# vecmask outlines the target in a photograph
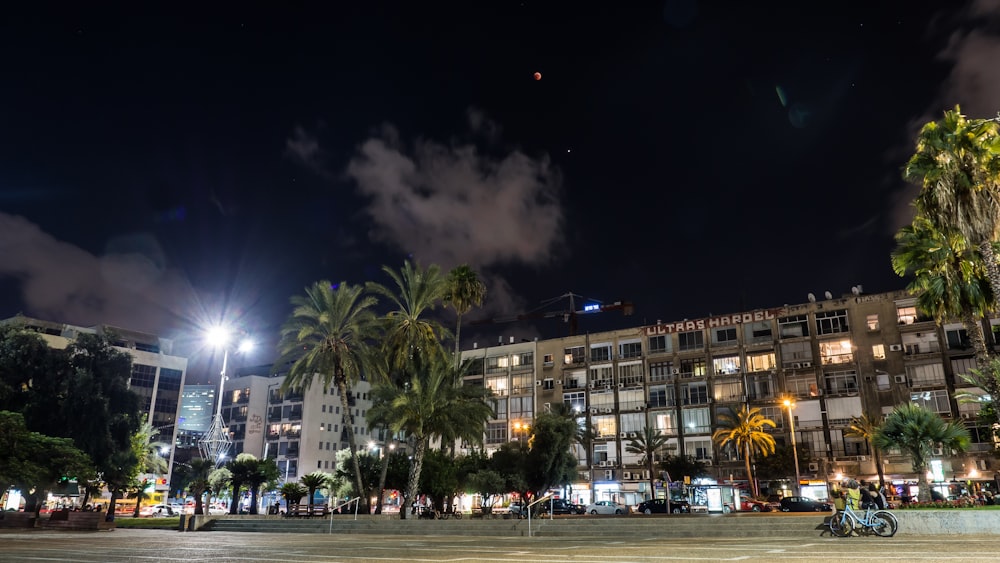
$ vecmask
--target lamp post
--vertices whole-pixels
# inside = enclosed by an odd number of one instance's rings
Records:
[[[794,418],[792,414],[792,409],[795,404],[790,399],[786,399],[782,402],[787,408],[789,417],[790,425],[791,442],[793,451],[793,455],[795,470],[795,490],[797,495],[801,495],[799,465],[797,453],[797,448],[794,425]]]
[[[211,459],[215,461],[216,466],[220,466],[228,454],[232,444],[228,429],[221,412],[228,362],[228,345],[230,337],[230,331],[222,327],[216,327],[208,332],[208,342],[215,347],[222,347],[224,352],[222,368],[220,374],[219,392],[216,411],[206,435],[198,442],[203,459]],[[237,350],[241,352],[249,351],[252,347],[252,342],[244,339],[239,345]]]

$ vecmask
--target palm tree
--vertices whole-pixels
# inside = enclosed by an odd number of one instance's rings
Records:
[[[854,417],[851,421],[850,425],[844,432],[845,436],[863,439],[872,453],[879,478],[879,490],[884,490],[885,486],[884,471],[881,459],[881,452],[879,448],[875,447],[872,440],[874,435],[878,430],[880,425],[877,419],[871,418],[866,414],[863,414],[859,417]]]
[[[1000,271],[997,264],[997,256],[992,245],[1000,229],[1000,135],[997,121],[993,119],[966,119],[957,105],[954,110],[946,111],[941,121],[926,123],[919,133],[915,153],[907,163],[903,176],[907,180],[922,186],[915,203],[918,214],[927,217],[937,229],[947,233],[957,231],[973,246],[977,246],[984,260],[994,299],[1000,298]]]
[[[551,408],[551,413],[571,419],[577,424],[577,429],[572,442],[579,445],[583,451],[584,455],[584,462],[590,471],[589,486],[590,498],[596,498],[595,493],[595,481],[593,473],[592,458],[593,444],[599,437],[592,424],[584,419],[567,403],[554,403]]]
[[[231,475],[230,486],[231,484],[232,497],[229,509],[229,514],[234,515],[238,513],[241,495],[241,490],[252,481],[257,470],[257,458],[251,454],[242,453],[237,455],[235,459],[227,462],[225,466],[229,471]]]
[[[934,317],[938,324],[953,318],[962,319],[981,368],[990,359],[980,319],[993,309],[994,298],[983,259],[977,248],[968,244],[967,239],[956,230],[947,231],[935,227],[929,218],[917,215],[911,225],[902,228],[896,235],[897,247],[891,256],[893,269],[900,276],[911,274],[915,277],[907,288],[917,295],[917,307],[925,313]]]
[[[775,422],[765,417],[758,407],[750,408],[744,405],[738,413],[731,411],[718,413],[718,429],[713,433],[712,440],[721,447],[732,444],[745,459],[747,479],[753,491],[754,496],[758,496],[759,492],[751,474],[751,457],[756,453],[766,456],[775,452],[775,441],[772,435],[764,431],[765,427],[776,428]]]
[[[363,295],[363,288],[342,282],[336,286],[325,280],[306,287],[306,296],[296,296],[291,299],[294,309],[291,316],[282,328],[279,348],[281,355],[279,362],[294,361],[283,385],[283,390],[290,388],[306,389],[311,385],[315,376],[320,375],[324,389],[334,383],[340,397],[353,465],[355,485],[358,491],[363,490],[354,426],[355,422],[350,397],[350,390],[361,377],[372,339],[375,335],[376,317],[371,308],[377,303],[376,297]]]
[[[460,361],[460,338],[463,315],[469,312],[473,306],[481,306],[486,294],[486,287],[478,278],[477,273],[468,264],[463,264],[452,269],[448,274],[448,290],[444,301],[455,310],[457,317],[455,336],[455,349],[454,353],[456,361]]]
[[[445,353],[428,355],[432,359],[421,372],[412,373],[403,388],[386,381],[372,389],[373,404],[367,415],[368,420],[383,420],[388,421],[391,432],[403,432],[412,443],[414,450],[406,489],[404,493],[402,506],[407,507],[416,495],[424,457],[431,439],[447,436],[481,445],[483,438],[483,428],[487,420],[495,414],[489,399],[489,390],[462,385],[461,369],[457,369]],[[401,519],[406,519],[406,510],[400,510]]]
[[[139,461],[139,473],[162,474],[167,472],[168,466],[167,461],[161,456],[161,448],[168,447],[166,443],[153,440],[159,432],[147,419],[146,415],[143,415],[138,430],[132,435],[132,448]],[[134,510],[133,517],[138,518],[143,500],[149,496],[145,494],[146,480],[137,482],[132,494],[136,499],[136,505]]]
[[[385,359],[384,366],[388,373],[378,374],[387,379],[393,372],[405,372],[419,369],[423,362],[429,362],[444,355],[440,344],[448,334],[438,321],[425,318],[425,314],[431,311],[447,296],[449,288],[448,281],[435,264],[424,270],[406,261],[398,273],[386,265],[382,269],[392,280],[398,293],[371,281],[366,286],[368,290],[389,300],[396,308],[387,314],[383,324],[384,331],[381,352]]]
[[[194,514],[199,515],[204,514],[203,503],[203,499],[205,492],[211,489],[209,478],[210,474],[215,467],[214,462],[201,458],[196,458],[191,460],[188,466],[190,479],[188,486],[188,491],[195,499]]]
[[[639,462],[644,464],[649,473],[650,479],[650,490],[652,494],[655,490],[655,454],[667,445],[669,438],[661,433],[658,429],[650,425],[646,425],[643,431],[639,432],[635,439],[630,440],[625,449],[628,453],[637,454],[643,458]],[[666,497],[668,514],[671,513],[670,501],[671,497],[668,484]]]
[[[298,481],[306,488],[308,495],[308,506],[309,514],[313,513],[314,497],[316,490],[324,487],[329,483],[330,475],[319,471],[315,471],[301,477]]]
[[[918,501],[930,501],[930,487],[926,471],[935,447],[951,450],[964,451],[968,446],[971,440],[968,430],[961,423],[946,422],[936,413],[914,403],[906,403],[896,407],[886,418],[883,424],[875,432],[872,439],[874,447],[885,449],[896,448],[910,456],[913,469],[919,478],[918,487]]]
[[[250,514],[258,514],[258,499],[261,486],[268,483],[276,483],[280,474],[276,463],[272,458],[258,459],[255,458],[256,464],[253,470],[249,474],[246,483],[251,493],[251,497]]]
[[[288,482],[283,484],[279,490],[280,494],[286,500],[286,510],[290,513],[292,505],[298,505],[302,497],[307,494],[307,489],[298,483],[292,482]]]

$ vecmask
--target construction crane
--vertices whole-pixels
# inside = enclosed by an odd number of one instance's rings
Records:
[[[578,316],[616,310],[621,310],[624,315],[631,315],[635,309],[631,302],[621,301],[605,304],[595,299],[586,299],[580,295],[569,292],[568,293],[543,301],[540,306],[531,311],[516,315],[471,321],[471,325],[495,324],[528,320],[562,317],[563,322],[569,323],[569,332],[570,336],[576,335],[578,327]],[[568,299],[569,305],[567,309],[545,310],[564,299]],[[580,299],[585,302],[582,309],[576,310],[576,299]]]

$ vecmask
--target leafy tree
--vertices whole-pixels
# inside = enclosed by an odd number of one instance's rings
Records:
[[[655,491],[655,480],[656,476],[655,465],[655,459],[658,453],[667,446],[669,438],[651,425],[647,425],[642,431],[638,433],[636,438],[629,441],[625,446],[626,452],[639,455],[641,458],[640,463],[644,465],[649,473],[651,499],[653,491]],[[667,495],[667,512],[671,514],[670,505],[670,495]]]
[[[506,479],[499,472],[489,469],[482,469],[469,475],[468,485],[470,490],[479,494],[482,500],[482,507],[486,513],[489,513],[498,498],[505,493],[508,492]]]
[[[249,474],[246,484],[251,493],[250,514],[259,514],[258,500],[261,487],[268,483],[276,483],[280,475],[276,462],[272,458],[258,459],[255,458],[256,464],[252,471]]]
[[[160,450],[167,444],[153,440],[159,432],[147,421],[146,414],[141,414],[140,419],[140,426],[132,436],[131,445],[132,449],[138,461],[138,473],[162,474],[167,472],[167,462],[160,454]],[[142,501],[149,496],[145,493],[150,486],[146,479],[137,480],[131,484],[129,498],[136,498],[136,502],[133,517],[138,518],[141,510]]]
[[[226,466],[215,468],[213,460],[206,460],[211,464],[212,468],[209,473],[208,480],[210,490],[215,493],[216,500],[220,500],[231,485],[233,481],[233,474]],[[229,499],[230,504],[235,504],[236,497]]]
[[[796,452],[790,446],[776,446],[775,451],[770,455],[755,460],[754,465],[755,475],[762,480],[774,480],[785,479],[790,473],[794,473],[794,468]],[[807,463],[811,458],[808,448],[798,447],[797,451],[800,463]]]
[[[693,478],[711,476],[708,468],[703,461],[697,460],[694,456],[688,455],[684,456],[668,454],[664,459],[660,466],[673,480],[679,480],[686,476]]]
[[[744,459],[746,466],[746,475],[752,487],[754,496],[759,495],[756,484],[753,480],[750,464],[754,454],[758,453],[765,457],[775,451],[775,439],[763,429],[776,426],[775,422],[765,417],[758,407],[750,408],[743,406],[739,412],[730,411],[718,413],[718,427],[713,434],[712,438],[715,443],[721,447],[730,445],[736,449]]]
[[[851,424],[844,432],[845,436],[863,439],[871,452],[873,456],[879,479],[879,490],[884,490],[885,485],[884,470],[881,460],[881,451],[877,448],[873,442],[873,438],[880,426],[880,424],[877,418],[870,417],[866,414],[863,414],[859,417],[855,417],[851,420]]]
[[[925,124],[918,135],[916,150],[904,169],[903,178],[922,186],[915,202],[918,216],[926,217],[936,229],[944,233],[957,232],[972,245],[978,247],[986,267],[994,299],[1000,297],[1000,273],[993,244],[1000,229],[1000,133],[995,119],[967,119],[957,105],[953,110],[946,111],[942,120]]]
[[[64,477],[74,478],[79,482],[84,482],[93,476],[94,469],[90,458],[74,446],[72,440],[65,438],[56,438],[29,431],[21,414],[8,411],[0,411],[0,451],[5,454],[0,456],[0,491],[7,491],[12,485],[24,491],[38,491],[37,497],[44,497],[43,493],[52,489],[54,485]],[[36,502],[31,508],[37,511],[41,506]]]
[[[447,277],[448,289],[444,301],[455,310],[457,318],[455,336],[455,348],[454,355],[456,360],[460,360],[460,339],[463,315],[467,313],[475,306],[481,306],[486,295],[486,287],[479,279],[476,272],[468,264],[463,264],[450,270]]]
[[[490,459],[490,469],[501,475],[504,480],[504,492],[519,492],[523,498],[530,498],[534,493],[528,483],[526,476],[529,463],[528,450],[519,442],[508,442],[501,445],[499,449],[494,452]]]
[[[331,479],[331,475],[320,471],[315,471],[300,477],[299,481],[306,490],[308,495],[308,508],[310,513],[312,513],[316,491],[326,486]]]
[[[883,450],[896,448],[910,456],[913,469],[918,477],[918,501],[930,501],[930,487],[927,475],[927,468],[935,447],[940,447],[961,452],[967,448],[970,442],[969,432],[962,423],[945,422],[939,415],[913,403],[906,403],[896,407],[886,418],[883,424],[875,430],[872,440],[874,446]]]
[[[570,449],[578,428],[576,422],[563,416],[550,413],[541,413],[535,419],[531,428],[525,478],[528,486],[534,493],[539,494],[551,488],[571,483],[576,477],[577,460]]]
[[[458,491],[458,480],[456,463],[449,455],[439,450],[429,450],[423,460],[424,465],[420,478],[419,490],[431,496],[435,510],[444,511],[445,505],[449,504]]]
[[[293,313],[282,328],[279,346],[281,353],[280,363],[293,362],[282,388],[308,388],[317,374],[321,377],[323,387],[336,386],[341,402],[353,465],[356,490],[363,490],[356,437],[354,431],[355,422],[351,402],[351,390],[363,373],[370,339],[375,336],[375,314],[371,309],[377,302],[375,297],[362,295],[362,287],[349,285],[345,282],[335,285],[325,279],[306,288],[306,295],[292,297]]]

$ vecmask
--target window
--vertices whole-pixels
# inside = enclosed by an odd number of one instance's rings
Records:
[[[708,397],[707,384],[704,382],[694,382],[681,385],[681,392],[684,405],[697,405],[708,404]]]
[[[883,344],[877,344],[872,346],[872,352],[874,360],[885,360],[886,358],[885,353],[885,349]]]
[[[650,394],[649,407],[662,407],[675,406],[673,399],[673,387],[659,386],[652,386],[650,389]]]
[[[897,312],[898,324],[903,325],[907,325],[912,324],[917,321],[917,314],[916,307],[912,306],[901,306],[897,308]]]
[[[156,367],[140,364],[133,364],[131,376],[129,383],[130,387],[140,387],[153,388],[154,386],[156,374]]]
[[[486,371],[487,374],[492,374],[505,373],[507,370],[509,359],[507,356],[500,356],[496,357],[489,357],[485,359]]]
[[[747,378],[747,387],[748,395],[751,400],[766,399],[770,399],[775,397],[776,386],[774,385],[772,373],[762,372]]]
[[[648,338],[648,349],[651,354],[658,353],[666,353],[671,351],[671,345],[672,343],[670,335],[660,335],[658,336],[652,336]]]
[[[784,409],[776,406],[760,406],[762,416],[775,422],[778,428],[782,428],[785,419],[784,416],[788,412]]]
[[[508,401],[505,397],[500,399],[494,399],[494,408],[496,416],[494,417],[497,419],[505,419],[509,417],[507,415],[508,411]]]
[[[742,382],[738,381],[717,381],[713,382],[713,396],[716,401],[725,402],[734,402],[741,401],[743,396],[743,389]]]
[[[700,350],[704,349],[704,336],[702,331],[692,331],[690,332],[683,332],[678,334],[679,346],[679,351]]]
[[[591,362],[604,362],[611,361],[611,344],[596,344],[592,345],[591,344],[590,357]]]
[[[533,392],[533,388],[535,381],[531,373],[522,373],[518,374],[516,373],[511,377],[511,381],[514,393],[526,393]]]
[[[782,366],[786,368],[795,368],[794,364],[799,364],[800,368],[802,362],[811,362],[813,358],[813,353],[810,342],[806,341],[782,343],[780,347],[782,362]]]
[[[590,381],[597,386],[608,386],[613,384],[613,370],[612,366],[608,365],[606,366],[598,366],[590,368]]]
[[[672,379],[673,366],[673,362],[656,362],[654,363],[650,363],[649,367],[650,371],[650,381],[668,381]]]
[[[643,367],[641,362],[625,364],[619,364],[619,383],[622,383],[626,385],[637,385],[643,383]]]
[[[576,413],[583,413],[586,408],[586,403],[585,394],[582,390],[578,392],[568,392],[563,394],[563,402],[568,406]]]
[[[773,342],[772,324],[767,321],[758,321],[744,324],[744,339],[747,344],[758,344]]]
[[[552,354],[546,354],[544,355],[543,356],[543,366],[550,367],[554,365],[554,355]]]
[[[698,377],[702,377],[706,375],[706,362],[705,358],[696,358],[692,359],[685,359],[680,361],[680,374],[682,378]]]
[[[907,366],[906,371],[911,387],[920,387],[945,386],[945,376],[942,364],[927,364],[925,365]]]
[[[484,375],[484,358],[474,358],[469,361],[469,365],[467,375]]]
[[[636,341],[632,342],[624,342],[619,344],[619,353],[621,358],[624,359],[639,358],[642,354],[642,349],[641,342]]]
[[[853,347],[850,340],[830,340],[819,342],[819,346],[820,354],[823,365],[846,364],[853,362]]]
[[[786,388],[789,393],[797,397],[815,397],[819,395],[819,390],[814,375],[801,375],[799,376],[790,376],[786,377]]]
[[[776,368],[775,356],[774,352],[766,352],[762,353],[747,354],[747,371],[751,372],[768,371]]]
[[[705,461],[712,459],[712,445],[711,440],[690,440],[685,443],[686,454],[692,456],[697,460]]]
[[[653,426],[662,433],[666,435],[675,435],[677,432],[677,420],[676,413],[674,410],[660,411],[651,415]]]
[[[724,327],[726,328],[712,329],[713,345],[726,346],[734,346],[738,344],[737,335],[737,331],[735,327]]]
[[[533,397],[529,396],[524,397],[512,397],[510,400],[510,418],[521,418],[532,419],[534,411],[533,402]]]
[[[978,369],[975,358],[956,358],[952,360],[952,371],[957,375],[970,373],[972,369]],[[956,385],[968,385],[959,378],[956,378]]]
[[[592,424],[595,431],[599,437],[616,437],[617,433],[617,428],[614,415],[603,415],[592,417]]]
[[[808,315],[798,315],[782,318],[778,320],[780,338],[793,338],[809,336]]]
[[[738,355],[732,355],[713,358],[713,370],[716,375],[728,375],[740,373],[741,369],[741,363]]]
[[[825,390],[827,394],[852,394],[858,392],[857,375],[855,370],[844,370],[842,371],[833,371],[824,373]]]
[[[684,426],[685,432],[692,433],[707,433],[711,431],[710,417],[709,410],[706,406],[705,408],[682,409],[682,422]]]
[[[932,390],[918,393],[912,393],[910,398],[911,402],[924,407],[933,412],[951,414],[949,399],[947,390]]]
[[[485,441],[490,444],[499,444],[507,442],[507,425],[504,421],[499,423],[491,423],[487,424],[486,431]]]
[[[602,444],[594,444],[593,460],[595,463],[602,462],[602,461],[606,462],[608,458],[607,451],[607,444],[602,443]]]
[[[962,329],[946,329],[946,337],[948,349],[953,350],[968,350],[972,348],[971,342],[966,331],[963,327]]]
[[[586,372],[579,370],[578,371],[566,372],[564,375],[563,389],[573,389],[583,387],[585,383]]]
[[[487,377],[485,381],[485,386],[498,396],[506,396],[509,390],[508,387],[509,382],[507,375],[502,375],[504,376]]]
[[[871,332],[879,330],[879,318],[878,314],[871,314],[866,316],[866,324],[867,330]]]
[[[516,368],[519,367],[523,368],[528,367],[533,367],[534,359],[534,352],[523,352],[525,353],[515,354],[511,356],[512,366]]]
[[[585,348],[582,346],[577,346],[564,349],[564,364],[577,364],[585,362]]]
[[[838,310],[836,311],[829,311],[819,312],[815,313],[817,333],[819,335],[834,334],[847,332],[849,331],[847,314],[847,310]]]
[[[550,378],[547,378],[543,380],[543,384],[542,386],[544,390],[553,390],[554,388],[554,380]]]

